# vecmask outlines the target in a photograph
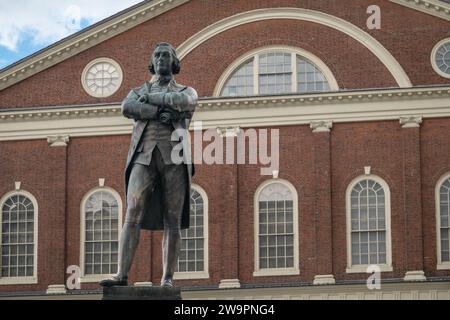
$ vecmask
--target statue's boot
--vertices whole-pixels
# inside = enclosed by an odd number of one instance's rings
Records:
[[[116,275],[117,276],[114,276],[110,279],[103,280],[99,282],[100,285],[104,287],[123,286],[128,286],[128,279],[126,278],[120,277]]]
[[[172,229],[166,228],[164,232],[163,247],[163,265],[164,271],[163,276],[161,280],[161,286],[173,286],[173,275],[175,271],[178,260],[179,252],[181,241],[181,233],[179,228]]]
[[[118,270],[118,274],[114,276],[110,279],[102,280],[99,284],[104,287],[121,286],[128,286],[128,275],[134,256],[136,250],[139,242],[140,234],[140,224],[125,222],[121,235],[119,249]]]

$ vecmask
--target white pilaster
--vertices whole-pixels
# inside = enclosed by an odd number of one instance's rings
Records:
[[[219,289],[225,289],[236,288],[240,288],[241,286],[239,279],[224,279],[220,281],[219,285]]]
[[[68,144],[69,140],[69,136],[67,135],[60,135],[56,136],[48,136],[47,139],[48,143],[50,147],[66,147]]]
[[[313,121],[311,122],[310,123],[310,128],[311,128],[313,133],[326,132],[330,132],[332,128],[333,124],[333,122],[331,121]]]
[[[65,285],[49,285],[47,290],[46,293],[47,294],[49,295],[54,294],[66,294],[67,292]]]
[[[426,281],[426,278],[424,272],[425,271],[419,270],[415,271],[410,271],[406,272],[405,276],[403,280],[406,281]]]
[[[400,124],[402,127],[403,128],[413,128],[420,127],[420,125],[422,122],[422,116],[416,116],[413,115],[409,116],[404,116],[400,117]]]
[[[316,285],[333,285],[335,284],[335,280],[334,275],[330,274],[331,275],[316,275],[314,278],[313,284]]]

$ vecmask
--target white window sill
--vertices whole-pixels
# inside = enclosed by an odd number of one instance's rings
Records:
[[[253,276],[257,277],[262,276],[283,276],[294,275],[298,275],[300,274],[300,270],[295,268],[291,268],[287,269],[261,269],[253,272]]]
[[[11,277],[7,278],[0,278],[0,285],[10,285],[29,284],[37,284],[38,282],[37,277]]]
[[[449,270],[450,268],[450,262],[446,262],[444,263],[439,263],[437,266],[437,270]]]
[[[186,280],[205,279],[209,279],[209,272],[175,272],[174,275],[174,280]]]
[[[368,273],[367,270],[368,267],[373,265],[359,265],[357,266],[353,266],[346,269],[346,273]],[[391,272],[393,271],[393,267],[390,265],[374,265],[379,267],[381,272]]]

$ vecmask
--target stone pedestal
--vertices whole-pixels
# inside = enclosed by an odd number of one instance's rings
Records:
[[[103,300],[181,300],[181,292],[180,287],[151,287],[147,286],[139,287],[133,286],[123,287],[117,286],[115,287],[103,288]]]

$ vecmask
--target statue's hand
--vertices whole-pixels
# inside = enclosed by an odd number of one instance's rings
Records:
[[[171,120],[172,120],[171,117],[170,113],[166,112],[162,112],[161,114],[160,112],[159,118],[160,122],[166,124],[170,124]]]
[[[141,103],[147,103],[148,101],[148,96],[145,94],[141,96],[138,98],[138,101]]]
[[[159,118],[160,122],[167,124],[171,124],[169,123],[173,120],[178,120],[179,118],[179,113],[169,108],[164,108],[163,110],[162,108],[159,114]]]

